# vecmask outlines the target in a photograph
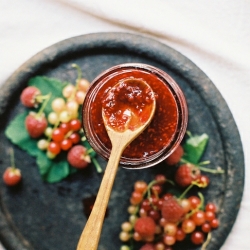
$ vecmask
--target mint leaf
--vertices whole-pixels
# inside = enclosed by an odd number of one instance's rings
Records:
[[[191,134],[191,137],[187,139],[183,146],[185,152],[183,157],[181,158],[185,161],[187,161],[194,164],[198,164],[204,152],[207,145],[208,141],[209,138],[207,134],[203,133],[205,134],[200,135],[196,135],[192,136]]]

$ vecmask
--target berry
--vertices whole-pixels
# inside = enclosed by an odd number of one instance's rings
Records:
[[[78,115],[79,104],[74,100],[71,100],[66,103],[66,108],[69,113],[71,116],[72,117],[77,117]]]
[[[77,144],[81,139],[79,134],[75,132],[73,133],[68,137],[72,142],[73,144]]]
[[[205,211],[210,211],[216,213],[217,209],[216,205],[213,203],[207,203],[205,207]]]
[[[206,221],[210,221],[209,222],[213,220],[214,218],[215,220],[215,213],[211,211],[206,211],[205,213],[205,217]]]
[[[57,124],[59,120],[59,115],[55,112],[50,112],[48,115],[48,122],[53,125]]]
[[[141,204],[141,208],[142,208],[146,211],[152,210],[151,209],[151,204],[149,200],[148,199],[144,199]]]
[[[184,214],[184,210],[183,209],[178,202],[174,197],[169,197],[168,199],[163,201],[161,212],[162,212],[162,217],[166,219],[167,222],[171,222],[176,223],[180,221]]]
[[[122,222],[121,228],[123,231],[128,232],[132,230],[132,224],[129,222],[124,222],[123,224]]]
[[[74,131],[79,131],[81,128],[81,121],[78,119],[73,119],[69,122],[70,126],[70,129]]]
[[[120,249],[121,250],[131,250],[129,246],[125,245],[122,245]]]
[[[60,153],[61,149],[60,144],[57,142],[51,141],[48,146],[48,149],[47,150],[51,153],[55,155],[58,155]]]
[[[25,125],[27,130],[29,134],[32,138],[39,138],[44,132],[48,124],[44,114],[40,115],[36,114],[38,113],[30,112],[27,116],[25,120]]]
[[[155,250],[154,245],[150,243],[147,243],[141,247],[140,250]]]
[[[51,106],[52,110],[57,113],[58,113],[62,112],[65,108],[65,100],[62,98],[56,98],[52,101]]]
[[[45,139],[40,139],[37,143],[37,147],[41,150],[46,150],[48,148],[49,142]]]
[[[18,184],[21,180],[22,176],[21,178],[21,171],[17,168],[13,167],[9,167],[4,171],[3,178],[4,183],[8,186],[14,186]]]
[[[39,102],[38,101],[36,98],[37,96],[41,95],[41,93],[39,89],[33,86],[28,86],[30,87],[26,87],[22,92],[20,98],[23,105],[29,108],[32,108],[37,106]]]
[[[139,191],[134,191],[131,196],[130,201],[130,202],[132,205],[136,205],[140,203],[142,201],[143,197],[142,193],[138,192]]]
[[[120,240],[124,242],[128,241],[130,238],[130,234],[128,232],[122,231],[119,236]]]
[[[181,228],[178,228],[175,236],[177,241],[181,241],[185,239],[186,235],[186,232],[185,234]]]
[[[201,202],[200,198],[194,195],[192,196],[191,196],[187,199],[190,201],[191,209],[195,209],[199,206]]]
[[[83,78],[78,81],[78,85],[77,85],[79,90],[82,90],[83,92],[87,92],[88,88],[89,90],[90,82],[86,79]]]
[[[199,231],[196,231],[191,234],[191,239],[192,243],[196,244],[194,245],[199,245],[203,243],[204,241],[204,235],[203,233]]]
[[[188,163],[186,164],[184,164],[179,167],[175,174],[175,180],[177,184],[181,187],[186,187],[190,185],[191,185],[192,181],[193,181],[197,180],[200,176],[200,171],[195,165]]]
[[[71,127],[70,129],[70,123],[60,123],[59,128],[64,132],[62,133],[66,134],[70,131]]]
[[[71,148],[73,144],[71,140],[67,138],[65,139],[64,140],[60,142],[60,146],[62,150],[66,151],[70,149]]]
[[[214,218],[214,219],[210,221],[210,226],[214,229],[218,228],[219,224],[219,220],[216,218]]]
[[[84,91],[77,91],[75,97],[76,102],[80,105],[83,104],[86,94]]]
[[[66,85],[62,91],[62,93],[65,98],[69,98],[73,93],[75,89],[75,86],[71,84],[67,84],[69,85]]]
[[[189,200],[185,198],[180,200],[180,204],[184,211],[184,213],[188,213],[191,209],[191,204]]]
[[[162,186],[158,184],[156,184],[152,186],[151,189],[152,193],[156,195],[159,195],[162,191]]]
[[[61,122],[66,123],[70,121],[72,117],[70,113],[66,110],[63,110],[59,115],[59,119]]]
[[[52,135],[52,140],[56,142],[60,142],[64,140],[64,135],[63,130],[59,129],[61,128],[57,128],[53,130]]]
[[[142,193],[146,191],[147,189],[147,183],[144,181],[136,181],[134,185],[134,190],[139,192]]]
[[[202,210],[198,210],[198,211],[194,213],[191,217],[191,218],[194,222],[196,226],[201,226],[204,222],[205,224],[205,214]]]
[[[175,236],[177,232],[177,225],[175,223],[167,222],[164,227],[164,232],[168,235]]]
[[[183,147],[180,145],[179,145],[172,154],[165,159],[165,161],[168,165],[173,166],[171,165],[176,165],[180,160],[184,153]]]
[[[189,219],[184,219],[186,220],[183,220],[181,227],[184,233],[188,234],[194,231],[196,227],[196,226],[193,220]]]
[[[152,209],[154,210],[150,210],[148,214],[149,216],[150,217],[157,222],[158,220],[159,222],[160,217],[161,219],[160,212],[159,211]]]
[[[176,240],[175,236],[169,235],[168,236],[167,234],[163,236],[163,241],[167,246],[171,246],[175,244]]]
[[[90,162],[91,162],[90,157],[87,153],[87,149],[84,146],[80,145],[75,145],[77,146],[73,146],[69,151],[67,157],[67,159],[71,166],[76,168],[81,169],[87,167]]]
[[[155,179],[155,182],[156,180],[158,184],[163,184],[167,181],[167,177],[166,179],[165,175],[161,174],[157,174],[159,175],[156,175],[154,179]]]
[[[211,227],[209,223],[208,222],[204,222],[206,223],[202,224],[201,228],[204,233],[207,233],[211,231]]]
[[[200,176],[197,180],[200,185],[200,187],[203,187],[204,188],[208,186],[210,182],[209,176],[208,178],[206,175],[200,175]]]
[[[142,238],[146,238],[154,235],[156,229],[156,225],[154,220],[150,217],[141,217],[137,219],[134,226],[134,229]]]

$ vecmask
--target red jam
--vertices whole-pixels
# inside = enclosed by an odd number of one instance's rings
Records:
[[[182,92],[178,86],[172,78],[164,72],[152,66],[141,64],[123,64],[114,67],[106,71],[93,81],[84,101],[83,108],[83,125],[86,136],[89,142],[95,151],[108,160],[111,148],[111,143],[105,128],[102,116],[102,106],[109,103],[107,93],[115,86],[114,91],[119,83],[129,83],[128,79],[136,81],[145,81],[152,89],[156,98],[156,110],[152,121],[142,134],[137,137],[125,150],[122,155],[120,164],[129,167],[145,167],[154,165],[168,156],[179,144],[184,136],[187,124],[187,106]],[[119,96],[120,101],[126,99],[124,105],[119,102],[121,106],[117,110],[124,110],[129,103],[124,94],[129,89],[125,87],[121,92]],[[145,102],[147,96],[150,100],[151,94],[145,95],[141,99],[136,100],[139,106]],[[111,119],[111,111],[107,109],[104,113]],[[121,124],[114,118],[114,126],[120,127]],[[113,99],[115,103],[118,99]]]
[[[102,102],[103,116],[105,118],[107,125],[116,131],[121,132],[125,131],[127,129],[132,130],[132,131],[138,128],[147,122],[150,117],[155,98],[152,90],[148,84],[144,80],[132,77],[128,77],[130,78],[121,79],[116,85],[111,88],[107,89],[107,93],[104,97]]]

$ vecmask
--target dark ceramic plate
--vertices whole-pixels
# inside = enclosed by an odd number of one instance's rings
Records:
[[[211,184],[204,194],[207,200],[215,202],[220,209],[219,216],[221,225],[215,232],[207,249],[213,250],[218,249],[222,246],[235,221],[242,197],[244,174],[244,160],[241,142],[235,122],[224,99],[210,80],[200,69],[184,56],[167,46],[148,38],[136,35],[121,33],[100,33],[76,37],[60,42],[40,52],[24,64],[10,77],[2,88],[0,94],[0,153],[0,175],[10,163],[7,149],[13,145],[5,138],[4,131],[9,122],[19,113],[24,110],[19,101],[19,94],[32,76],[43,75],[73,82],[76,78],[76,71],[71,67],[71,63],[77,63],[82,68],[85,77],[91,81],[100,73],[112,66],[123,63],[134,62],[139,62],[153,65],[167,72],[179,83],[187,99],[189,110],[189,119],[188,130],[196,134],[208,133],[210,140],[203,159],[210,159],[213,166],[221,166],[225,171],[224,175],[211,175]],[[17,166],[21,168],[24,178],[22,185],[15,189],[9,189],[1,182],[0,238],[7,250],[35,249],[44,250],[66,250],[75,249],[82,229],[86,221],[86,217],[83,211],[83,200],[96,194],[102,177],[98,175],[93,167],[83,172],[76,174],[58,184],[48,184],[41,181],[34,159],[16,147],[15,154]],[[133,183],[139,179],[151,180],[156,173],[164,173],[168,170],[160,165],[153,168],[142,170],[127,170],[120,167],[111,197],[107,216],[100,241],[99,250],[117,250],[121,244],[119,238],[120,224],[128,218],[126,210],[129,203],[129,198]],[[199,247],[185,245],[177,247],[177,249],[199,249]],[[104,167],[105,162],[100,160]]]

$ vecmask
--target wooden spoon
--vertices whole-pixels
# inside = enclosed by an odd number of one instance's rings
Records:
[[[98,193],[92,210],[78,243],[77,250],[96,250],[98,246],[99,241],[103,223],[107,207],[112,189],[115,178],[118,168],[121,156],[124,150],[138,135],[142,133],[151,121],[154,115],[156,107],[156,103],[155,96],[153,96],[153,101],[150,107],[150,113],[148,119],[142,124],[141,124],[136,128],[132,130],[128,128],[131,119],[128,119],[124,131],[117,131],[108,125],[107,117],[102,112],[105,126],[110,139],[112,144],[112,148],[110,156]],[[149,85],[145,81],[139,80],[145,84],[153,92]],[[128,113],[128,110],[125,112]]]

